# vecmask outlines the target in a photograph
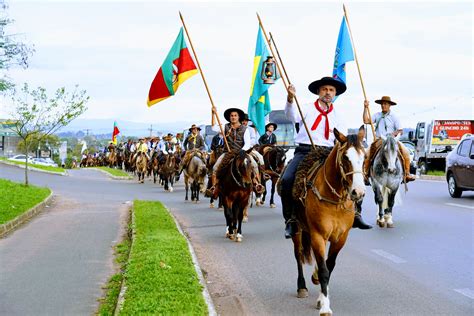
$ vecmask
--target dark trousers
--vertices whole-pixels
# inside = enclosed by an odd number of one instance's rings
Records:
[[[286,222],[291,219],[294,219],[294,201],[292,195],[292,191],[298,166],[301,162],[311,150],[311,146],[300,145],[295,149],[295,153],[293,158],[288,165],[282,177],[281,183],[282,187],[282,196],[281,194],[282,208],[283,216]]]

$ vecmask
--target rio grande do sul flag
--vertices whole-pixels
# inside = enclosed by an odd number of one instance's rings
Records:
[[[181,84],[194,75],[198,73],[197,68],[191,56],[186,44],[182,27],[171,49],[153,81],[150,88],[148,96],[147,105],[149,107],[175,94]]]
[[[120,130],[118,129],[116,121],[114,121],[114,126],[112,136],[112,140],[113,144],[117,145],[117,136],[120,132]]]

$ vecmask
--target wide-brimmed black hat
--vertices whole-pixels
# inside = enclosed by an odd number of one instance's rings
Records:
[[[339,95],[345,92],[347,87],[346,86],[341,80],[330,77],[324,77],[319,80],[317,80],[311,83],[308,87],[308,88],[311,92],[315,94],[319,94],[319,88],[322,86],[327,85],[334,86],[336,90],[336,95]]]
[[[381,99],[377,100],[375,100],[375,103],[382,104],[384,102],[386,102],[393,106],[394,105],[398,104],[397,103],[391,100],[390,96],[383,96]]]
[[[265,125],[265,130],[267,130],[269,126],[273,125],[274,129],[275,130],[276,130],[278,125],[275,123],[269,123]]]
[[[200,127],[195,124],[193,124],[189,129],[190,133],[194,127],[195,128],[200,131],[202,129]]]
[[[245,113],[243,118],[242,121],[247,120],[247,121],[251,121],[247,113]]]
[[[230,108],[226,110],[225,109],[224,115],[225,119],[229,122],[230,122],[230,113],[233,112],[237,112],[239,116],[239,121],[242,122],[244,118],[245,114],[243,110],[236,108]]]

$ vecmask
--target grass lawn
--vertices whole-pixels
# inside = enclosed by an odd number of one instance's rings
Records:
[[[36,187],[31,185],[26,187],[22,184],[17,183],[4,179],[0,179],[0,192],[2,192],[2,197],[0,200],[0,224],[3,224],[13,219],[44,200],[51,192],[49,188]]]
[[[46,166],[41,165],[33,164],[29,162],[28,165],[29,169],[30,167],[34,168],[48,171],[53,172],[60,173],[64,173],[66,169],[58,167]],[[0,160],[19,165],[25,165],[25,163],[20,161],[17,161],[9,160],[3,157],[2,156]]]
[[[112,175],[114,176],[121,177],[130,177],[130,175],[124,171],[119,169],[115,169],[107,167],[95,167],[97,168],[107,172]]]
[[[439,170],[428,170],[427,173],[427,175],[436,176],[445,176],[445,171]]]
[[[128,315],[157,314],[162,315],[206,315],[208,311],[202,293],[202,287],[195,271],[185,238],[179,233],[173,219],[165,208],[160,202],[148,201],[135,201],[133,209],[135,217],[135,226],[136,234],[134,238],[129,261],[126,268],[125,279],[127,289],[125,295],[125,300],[121,314]]]

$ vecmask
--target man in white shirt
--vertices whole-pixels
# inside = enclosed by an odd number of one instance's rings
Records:
[[[340,129],[340,123],[332,102],[335,96],[344,93],[346,89],[346,85],[340,80],[329,77],[324,77],[321,79],[313,82],[307,87],[312,92],[320,97],[312,104],[303,105],[301,110],[309,130],[315,146],[333,148],[335,143],[335,136],[333,132],[334,128]],[[287,102],[285,108],[285,113],[290,120],[294,123],[299,123],[300,128],[294,140],[298,145],[295,151],[294,157],[288,165],[281,179],[282,191],[281,199],[282,201],[283,215],[285,219],[285,236],[287,239],[293,237],[296,233],[298,229],[294,209],[295,202],[292,196],[292,191],[297,168],[300,163],[311,150],[311,142],[304,126],[300,115],[296,107],[293,103],[296,92],[294,86],[290,84],[288,91]],[[354,227],[365,229],[373,228],[364,222],[359,212],[355,214]]]
[[[402,134],[403,130],[399,121],[391,109],[391,107],[397,104],[396,102],[392,101],[389,96],[384,96],[380,99],[374,102],[381,105],[381,112],[376,113],[370,118],[368,114],[369,101],[364,101],[364,108],[363,119],[365,124],[370,124],[371,120],[375,126],[376,135],[377,139],[371,144],[368,155],[364,162],[364,175],[366,183],[367,184],[371,164],[377,151],[382,145],[382,141],[389,133],[394,137]],[[399,154],[403,159],[402,163],[404,170],[404,182],[415,181],[415,176],[410,173],[410,156],[408,151],[402,143],[398,141]]]

